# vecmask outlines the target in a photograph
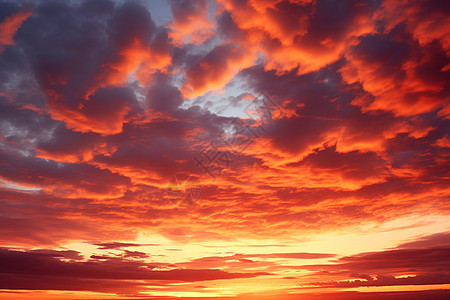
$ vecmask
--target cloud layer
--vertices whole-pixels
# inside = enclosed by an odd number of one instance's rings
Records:
[[[149,296],[272,296],[281,300],[283,294],[379,287],[400,292],[400,286],[417,286],[416,290],[447,289],[450,283],[448,238],[450,127],[450,42],[449,5],[442,1],[311,1],[307,0],[241,1],[163,1],[151,4],[135,1],[89,0],[69,2],[36,0],[28,3],[0,1],[0,246],[0,292],[15,298],[12,290],[49,292],[59,291]],[[337,236],[351,235],[359,237],[383,235],[383,239],[366,245],[354,238],[346,249]]]

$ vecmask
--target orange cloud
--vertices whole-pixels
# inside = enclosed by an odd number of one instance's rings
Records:
[[[370,4],[361,2],[347,3],[337,3],[334,10],[329,7],[322,6],[320,2],[310,1],[249,1],[247,5],[242,5],[235,1],[219,1],[230,15],[230,20],[222,26],[223,31],[227,32],[227,27],[237,27],[237,32],[232,37],[242,45],[246,45],[251,51],[264,54],[266,70],[275,69],[279,74],[296,69],[298,74],[302,74],[317,70],[339,59],[344,52],[354,41],[355,37],[369,33],[373,31],[374,24],[371,18],[373,10]],[[352,15],[352,19],[344,19],[344,15],[334,14],[338,10]],[[335,20],[330,23],[330,18]]]
[[[135,38],[129,45],[121,45],[121,48],[117,51],[117,55],[116,59],[102,65],[101,70],[96,76],[96,82],[99,84],[91,89],[94,91],[102,87],[115,86],[120,86],[124,85],[132,74],[138,79],[141,86],[145,86],[151,83],[153,74],[157,71],[164,72],[171,63],[171,56],[169,52],[156,49],[152,49],[151,45],[144,45],[139,39]]]
[[[252,64],[254,60],[253,54],[247,52],[246,49],[241,47],[230,44],[226,44],[222,45],[219,45],[188,69],[186,73],[187,81],[182,88],[183,95],[188,98],[192,98],[203,94],[209,91],[219,89],[223,86],[237,74],[242,69]]]
[[[405,24],[416,40],[423,46],[428,44],[438,39],[448,54],[450,54],[450,21],[448,17],[448,9],[444,2],[436,1],[422,1],[414,0],[410,1],[392,0],[385,0],[382,5],[380,11],[376,13],[376,18],[386,20],[388,26],[384,29],[387,33],[399,24]],[[395,13],[401,11],[401,14]]]
[[[2,53],[7,45],[12,45],[15,43],[13,38],[17,31],[21,26],[23,22],[29,18],[32,14],[32,12],[28,10],[22,10],[18,12],[5,18],[0,24],[0,54]]]
[[[347,64],[341,68],[341,74],[348,83],[361,83],[364,89],[374,96],[374,100],[361,98],[355,99],[354,103],[362,106],[363,110],[388,110],[400,115],[411,115],[429,112],[438,108],[445,109],[448,105],[446,95],[445,83],[450,71],[443,70],[448,62],[444,51],[439,43],[433,42],[422,47],[415,44],[414,40],[410,39],[407,34],[399,29],[387,34],[370,35],[361,39],[361,42],[346,53]],[[377,52],[372,51],[373,47],[378,48]]]
[[[169,36],[175,45],[180,46],[184,44],[189,44],[200,45],[215,34],[213,28],[215,24],[208,19],[209,1],[195,0],[191,0],[187,1],[183,0],[174,0],[170,2],[173,21],[167,25],[171,30]]]
[[[445,28],[444,11],[439,1],[303,1],[299,0],[197,1],[170,0],[173,20],[158,27],[152,18],[159,13],[140,3],[125,1],[40,2],[31,19],[22,23],[18,34],[7,34],[10,45],[0,55],[0,244],[0,294],[12,298],[114,298],[226,297],[240,299],[290,299],[313,298],[312,291],[339,293],[316,296],[325,299],[352,299],[364,294],[341,292],[348,289],[386,290],[448,288],[448,198],[449,124],[448,85],[449,59]],[[407,297],[412,294],[365,294],[368,298]],[[0,2],[0,11],[18,11],[16,4]],[[194,198],[192,205],[180,205],[177,200]],[[192,106],[184,100],[197,97]],[[167,6],[160,7],[164,14],[169,14]],[[178,182],[190,178],[190,185]],[[218,96],[210,92],[224,91]]]

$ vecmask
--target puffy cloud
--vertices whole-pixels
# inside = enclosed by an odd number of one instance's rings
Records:
[[[191,1],[185,0],[170,0],[170,6],[173,17],[173,21],[168,25],[172,30],[169,35],[175,44],[180,45],[184,43],[191,43],[196,45],[201,44],[214,35],[215,31],[213,30],[214,24],[211,20],[208,19],[209,1],[195,0]]]
[[[437,1],[224,1],[172,1],[158,12],[157,4],[98,0],[76,2],[35,1],[32,12],[18,3],[0,2],[0,118],[0,236],[2,263],[0,289],[86,291],[115,294],[122,296],[212,296],[261,297],[260,292],[278,294],[305,292],[305,287],[342,289],[381,286],[391,290],[414,284],[417,290],[448,283],[448,240],[445,223],[448,207],[449,131],[448,78],[449,67],[447,5]],[[178,207],[167,198],[177,179],[192,177],[202,197],[191,207]],[[359,242],[342,246],[340,236],[352,233]],[[362,295],[342,293],[322,296],[349,299]],[[157,26],[153,20],[168,20],[166,24]],[[366,297],[381,297],[377,292]],[[400,299],[412,294],[397,294]],[[362,242],[373,235],[371,243]]]
[[[123,124],[128,122],[127,116],[131,110],[136,110],[136,101],[134,91],[126,82],[134,72],[141,84],[149,83],[154,70],[163,71],[171,61],[170,48],[167,44],[167,32],[164,38],[164,30],[156,27],[147,10],[135,3],[128,3],[115,8],[112,2],[90,2],[78,8],[61,3],[44,3],[37,5],[35,13],[23,29],[17,38],[27,52],[33,65],[34,74],[42,89],[47,94],[49,111],[53,119],[64,121],[69,128],[82,132],[94,132],[106,135],[120,132]]]
[[[448,87],[445,82],[449,71],[444,68],[449,62],[449,58],[439,42],[434,41],[421,47],[400,25],[387,34],[376,34],[363,37],[358,45],[351,48],[346,54],[348,62],[341,70],[344,79],[349,83],[360,82],[365,90],[371,93],[376,98],[372,99],[363,98],[355,99],[354,103],[362,106],[363,110],[388,110],[400,115],[413,115],[447,107],[446,100],[448,96]]]
[[[36,156],[42,158],[49,159],[62,162],[73,163],[88,161],[92,160],[94,156],[103,153],[108,156],[113,150],[105,144],[106,143],[99,134],[91,133],[84,133],[76,132],[66,129],[63,125],[59,125],[52,133],[50,138],[39,142],[37,146],[37,152]]]
[[[241,47],[233,44],[224,44],[216,46],[216,47],[203,57],[202,57],[187,70],[186,75],[186,82],[182,89],[184,96],[188,98],[199,96],[210,90],[216,90],[221,88],[233,78],[237,74],[239,70],[251,65],[253,62],[254,56]]]
[[[299,74],[315,71],[339,59],[354,38],[374,31],[374,25],[372,16],[377,6],[375,1],[368,2],[354,1],[347,2],[293,1],[248,1],[244,3],[237,1],[225,1],[220,1],[226,10],[221,20],[222,32],[227,33],[233,32],[232,36],[254,51],[264,54],[267,69],[274,69],[281,73],[296,69]]]

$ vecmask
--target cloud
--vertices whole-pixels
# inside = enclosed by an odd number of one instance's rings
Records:
[[[149,264],[136,261],[129,261],[118,258],[111,260],[65,261],[58,260],[57,256],[40,251],[29,252],[0,249],[0,259],[1,271],[3,280],[5,275],[10,276],[11,279],[1,281],[0,288],[5,289],[61,289],[76,290],[104,290],[114,291],[116,285],[113,280],[156,280],[189,282],[224,279],[254,277],[265,273],[229,273],[215,269],[204,270],[200,269],[177,269],[162,271],[157,271]],[[97,284],[92,287],[92,279],[99,280]],[[131,286],[140,287],[140,283],[134,282]],[[36,284],[48,282],[39,288]],[[66,284],[61,284],[64,278]],[[83,283],[79,287],[78,283]],[[99,287],[104,284],[104,288]],[[66,283],[71,281],[73,284]]]
[[[54,130],[50,139],[39,141],[36,149],[37,153],[36,156],[41,158],[50,159],[56,161],[71,163],[77,163],[92,160],[94,156],[103,153],[108,156],[113,150],[105,144],[106,143],[99,134],[90,132],[86,133],[77,132],[69,130],[62,125],[58,125]]]
[[[199,60],[188,69],[186,73],[187,81],[182,89],[183,95],[188,98],[199,96],[210,90],[216,90],[221,88],[237,74],[239,70],[251,65],[254,58],[252,54],[247,53],[245,49],[237,45],[229,44],[224,44],[217,46],[207,54],[199,59]]]
[[[355,103],[361,105],[364,110],[389,110],[401,115],[414,115],[446,107],[445,98],[448,92],[445,81],[448,72],[444,68],[449,62],[446,52],[438,41],[434,41],[422,46],[417,43],[406,30],[403,26],[399,25],[387,33],[378,33],[362,37],[359,43],[353,47],[346,53],[347,63],[341,70],[344,80],[350,83],[360,82],[365,90],[372,94],[375,98],[374,100],[356,99]]]
[[[147,10],[134,2],[115,7],[113,3],[88,2],[79,8],[61,3],[43,3],[37,6],[35,13],[17,37],[19,42],[26,50],[32,64],[34,74],[42,90],[47,94],[49,111],[53,119],[64,121],[67,127],[76,131],[98,133],[105,135],[121,132],[123,124],[129,122],[129,112],[138,110],[135,93],[126,81],[133,71],[142,84],[148,83],[155,70],[163,71],[171,61],[170,48],[164,40],[164,31],[156,27]],[[86,18],[85,13],[87,9],[91,18]],[[65,26],[58,25],[63,19]]]
[[[441,232],[443,233],[438,233],[430,235],[427,235],[411,241],[409,242],[404,243],[398,246],[400,248],[406,248],[404,249],[412,248],[410,249],[419,248],[444,247],[450,245],[450,233],[448,232]]]
[[[449,25],[449,21],[446,15],[449,11],[449,7],[446,3],[438,1],[406,1],[390,0],[385,2],[381,5],[382,9],[379,13],[379,17],[387,20],[387,30],[388,30],[402,23],[406,25],[409,31],[413,33],[414,37],[422,45],[428,44],[434,41],[439,40],[448,53],[450,45],[450,38],[448,30]],[[405,13],[397,14],[393,12],[401,10]]]
[[[33,1],[33,9],[19,2],[0,2],[0,237],[2,262],[0,284],[3,289],[40,289],[113,293],[126,297],[142,291],[151,295],[179,296],[188,291],[192,297],[249,291],[257,299],[262,288],[268,294],[305,292],[308,282],[322,290],[380,286],[399,290],[410,284],[419,289],[448,284],[448,236],[444,229],[448,209],[449,131],[448,80],[449,64],[448,5],[441,1],[310,1],[306,0],[246,1],[168,1],[168,5],[106,0],[86,0],[73,2]],[[195,206],[178,207],[166,196],[178,175],[194,177],[202,193]],[[367,244],[344,245],[344,257],[330,253],[329,239],[342,234],[356,236],[379,234],[386,238]],[[222,170],[213,177],[204,170],[210,167]],[[362,296],[357,293],[337,295],[335,299]],[[409,297],[407,293],[384,297]],[[270,103],[269,113],[261,104]],[[423,232],[440,232],[427,237]],[[379,248],[399,244],[394,248]]]
[[[362,152],[355,151],[344,153],[340,153],[336,152],[336,145],[327,147],[322,150],[317,150],[302,160],[303,164],[310,165],[314,170],[318,171],[322,169],[334,171],[345,179],[351,179],[355,180],[360,179],[365,179],[372,176],[379,177],[382,175],[383,171],[382,165],[384,164],[381,159],[376,153],[372,152],[360,153]]]
[[[375,1],[367,2],[353,1],[342,3],[326,3],[310,1],[279,1],[259,3],[255,2],[249,2],[245,5],[237,1],[229,1],[225,0],[220,2],[227,11],[223,13],[222,22],[222,32],[230,34],[235,39],[244,44],[253,51],[260,52],[264,55],[267,70],[273,69],[280,73],[296,70],[300,74],[316,71],[325,66],[338,60],[354,37],[372,32],[374,25],[371,17],[377,6]]]
[[[448,243],[444,238],[448,235],[447,231],[439,234],[430,235],[400,245],[394,249],[374,252],[369,252],[348,256],[341,257],[333,261],[333,264],[323,265],[313,265],[300,267],[310,270],[322,271],[329,272],[329,276],[342,277],[346,274],[353,279],[337,280],[329,282],[316,282],[311,284],[323,287],[342,287],[385,286],[408,285],[423,285],[446,284],[450,282],[448,263],[448,256],[449,252]]]
[[[60,164],[56,162],[38,158],[22,156],[1,150],[0,155],[7,163],[2,164],[1,177],[13,182],[20,183],[25,186],[38,187],[43,189],[52,194],[67,198],[94,197],[117,197],[122,196],[129,182],[129,179],[105,170],[101,170],[90,165],[72,163]],[[16,167],[22,165],[28,167],[21,171]],[[109,181],[105,186],[104,182],[105,179]]]
[[[409,269],[413,269],[417,271],[436,271],[440,270],[447,271],[444,262],[447,261],[446,257],[450,250],[447,248],[433,248],[431,249],[406,249],[390,250],[386,251],[361,254],[356,256],[344,257],[338,260],[344,269],[355,271],[359,268],[367,270],[375,270],[380,271],[388,269],[391,270],[399,269],[406,272]]]
[[[131,247],[150,246],[156,246],[160,244],[143,244],[129,243],[115,242],[112,242],[108,243],[103,243],[93,244],[101,247],[98,249],[118,249],[127,247]]]
[[[176,45],[182,45],[185,43],[191,43],[197,45],[201,44],[213,36],[215,32],[213,29],[214,23],[208,19],[209,1],[193,0],[195,1],[177,0],[170,0],[170,7],[173,18],[173,21],[168,25],[172,30],[169,35],[170,37]]]
[[[14,36],[24,21],[26,21],[33,13],[28,9],[23,9],[16,13],[8,16],[1,21],[0,26],[0,53],[4,51],[6,45],[14,45]]]
[[[156,74],[154,79],[153,84],[150,88],[147,95],[147,99],[148,107],[154,110],[159,111],[166,113],[175,111],[183,102],[183,98],[179,89],[172,85],[169,78],[163,74]]]
[[[280,259],[289,260],[298,259],[302,260],[331,258],[335,256],[334,254],[322,253],[294,252],[296,253],[279,253],[263,254],[259,253],[251,254],[247,254],[237,253],[233,255],[221,256],[208,256],[186,262],[178,263],[176,265],[181,267],[190,268],[218,268],[226,270],[263,270],[267,272],[273,272],[284,268],[280,264],[272,259]]]
[[[401,278],[397,278],[393,276],[386,276],[380,275],[375,278],[377,279],[365,280],[343,281],[336,282],[322,283],[317,283],[312,285],[318,285],[322,287],[343,287],[347,288],[352,287],[388,286],[411,285],[427,285],[448,284],[450,281],[450,274],[428,274],[426,275],[422,275],[412,276]]]

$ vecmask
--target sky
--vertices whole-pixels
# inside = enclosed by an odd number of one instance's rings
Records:
[[[0,0],[0,299],[318,299],[450,299],[450,182],[450,2],[435,0],[189,0],[129,1],[118,0],[24,1]]]

